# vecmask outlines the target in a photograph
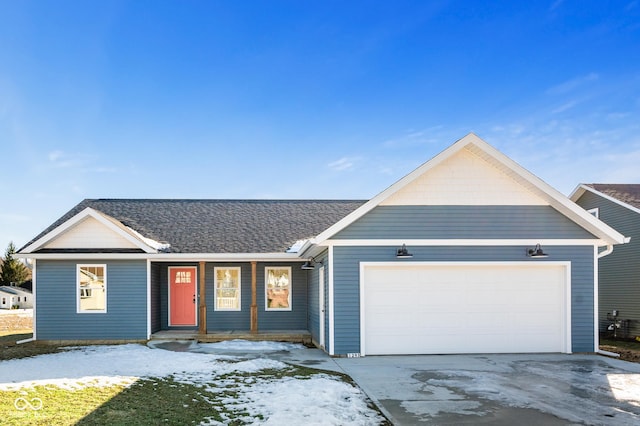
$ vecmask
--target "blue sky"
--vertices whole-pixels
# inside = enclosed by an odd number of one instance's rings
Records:
[[[560,0],[519,2],[441,1],[143,1],[0,1],[0,251],[12,240],[20,247],[84,198],[369,198],[472,131],[566,195],[580,182],[640,183],[640,1],[596,1]]]

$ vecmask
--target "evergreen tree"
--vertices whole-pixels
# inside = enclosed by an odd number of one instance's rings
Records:
[[[16,251],[15,245],[11,241],[5,253],[5,255],[0,273],[0,285],[9,285],[12,283],[19,285],[25,281],[29,277],[29,272],[26,266],[18,260],[13,257]]]

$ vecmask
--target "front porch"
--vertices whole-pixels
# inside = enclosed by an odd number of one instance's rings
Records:
[[[272,341],[298,343],[308,345],[312,344],[312,338],[310,333],[305,330],[262,331],[253,333],[249,331],[225,331],[213,332],[202,334],[195,330],[161,330],[151,335],[151,340],[194,340],[199,342],[208,343],[239,339],[253,341]]]

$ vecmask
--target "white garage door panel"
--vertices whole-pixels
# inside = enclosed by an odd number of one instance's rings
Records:
[[[366,265],[363,269],[363,353],[370,354],[484,353],[535,352],[566,352],[567,307],[566,266],[556,264],[522,264],[488,264]]]

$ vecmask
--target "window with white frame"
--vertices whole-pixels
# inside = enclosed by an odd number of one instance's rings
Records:
[[[599,218],[599,208],[593,208],[588,210],[586,211],[597,218]]]
[[[95,313],[106,312],[106,265],[102,264],[98,265],[93,264],[77,265],[77,311],[85,313]]]
[[[215,281],[214,285],[215,311],[237,311],[241,310],[241,267],[216,267],[214,270]]]
[[[266,310],[291,310],[291,294],[292,286],[291,267],[265,267],[265,290]]]

